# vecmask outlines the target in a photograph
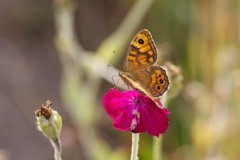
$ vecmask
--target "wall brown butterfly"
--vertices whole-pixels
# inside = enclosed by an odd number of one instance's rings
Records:
[[[119,71],[119,75],[123,80],[124,82],[133,88],[140,90],[142,92],[148,96],[152,99],[156,98],[160,96],[166,91],[167,91],[169,84],[169,80],[165,70],[161,67],[155,64],[157,60],[157,56],[158,58],[156,47],[149,31],[145,29],[143,29],[136,34],[131,43],[129,47],[127,55],[125,60],[124,67],[123,71]]]

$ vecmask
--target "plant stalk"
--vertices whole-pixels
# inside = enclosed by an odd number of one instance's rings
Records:
[[[57,140],[50,140],[51,143],[54,149],[54,160],[62,160],[61,155],[61,144],[59,139],[55,139]]]
[[[139,133],[132,133],[132,141],[131,156],[131,160],[138,160],[138,152],[139,142],[138,144],[139,140]]]

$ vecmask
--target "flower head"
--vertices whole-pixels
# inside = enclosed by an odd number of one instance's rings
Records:
[[[131,131],[134,133],[148,132],[150,134],[158,137],[162,133],[167,129],[168,125],[168,119],[167,115],[171,113],[167,109],[162,107],[162,106],[159,100],[160,107],[150,98],[147,96],[142,94],[135,90],[121,92],[116,89],[110,89],[103,98],[102,102],[105,109],[107,113],[113,120],[113,126],[117,129],[123,131]]]
[[[62,121],[61,117],[58,113],[58,112],[52,109],[52,102],[51,102],[48,100],[45,105],[43,105],[36,110],[35,113],[37,117],[36,116],[37,122],[37,126],[38,130],[42,132],[45,136],[46,137],[51,140],[55,140],[58,139],[61,131],[62,125]]]

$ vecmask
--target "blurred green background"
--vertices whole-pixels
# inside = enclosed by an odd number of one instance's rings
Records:
[[[54,109],[60,113],[63,119],[63,129],[61,135],[61,140],[63,148],[63,159],[80,160],[102,159],[120,160],[129,159],[131,143],[131,133],[117,131],[113,129],[110,119],[105,112],[101,104],[101,98],[108,89],[115,85],[110,83],[114,74],[112,65],[121,70],[128,45],[133,35],[143,28],[147,28],[151,33],[159,51],[160,65],[163,65],[165,61],[170,61],[181,68],[184,79],[181,91],[178,96],[170,101],[167,106],[171,112],[169,128],[163,136],[163,159],[168,160],[226,160],[240,160],[240,143],[239,139],[240,131],[240,49],[240,1],[236,0],[154,0],[145,1],[107,0],[57,0],[53,1],[45,0],[14,0],[8,1],[0,0],[0,160],[29,159],[39,160],[48,159],[53,159],[53,150],[50,144],[36,128],[34,110],[49,99],[54,103]],[[140,135],[140,146],[139,153],[140,160],[152,159],[152,136],[144,133]]]

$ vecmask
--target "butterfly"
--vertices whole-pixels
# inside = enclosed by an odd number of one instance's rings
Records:
[[[168,90],[169,80],[165,70],[161,66],[156,65],[157,57],[158,57],[156,47],[152,38],[151,33],[147,29],[143,29],[136,34],[130,44],[125,61],[123,71],[119,71],[119,75],[124,82],[131,87],[135,89],[139,90],[152,99],[158,98],[160,96]]]

